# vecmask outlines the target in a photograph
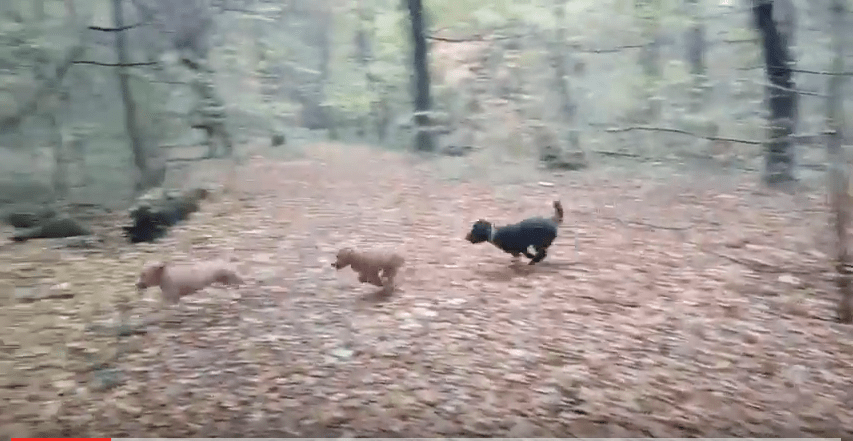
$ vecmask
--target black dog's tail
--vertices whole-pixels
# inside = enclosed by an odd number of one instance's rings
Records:
[[[563,220],[564,216],[564,211],[561,202],[558,200],[553,202],[553,205],[555,212],[551,219],[556,223],[561,224]]]

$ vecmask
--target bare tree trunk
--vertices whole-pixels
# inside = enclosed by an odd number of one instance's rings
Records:
[[[830,165],[829,181],[830,195],[835,218],[835,230],[837,242],[836,268],[837,272],[836,281],[840,296],[837,312],[838,320],[843,323],[853,323],[853,293],[851,289],[850,258],[847,240],[847,228],[849,221],[849,177],[841,146],[843,135],[843,122],[842,91],[844,78],[842,74],[844,67],[843,36],[845,24],[845,0],[833,0],[831,7],[831,23],[834,50],[833,73],[829,80],[827,107],[827,124],[829,133],[827,138],[828,158]]]
[[[635,0],[635,8],[641,21],[642,33],[645,43],[640,51],[639,61],[644,77],[644,84],[643,88],[645,109],[642,116],[646,123],[659,119],[662,109],[662,101],[656,95],[661,73],[660,61],[661,57],[661,35],[660,16],[661,2],[654,0]]]
[[[554,64],[556,85],[561,99],[561,114],[566,125],[569,127],[568,134],[569,147],[574,151],[580,151],[580,134],[576,126],[576,119],[577,105],[573,98],[567,83],[568,79],[568,74],[566,70],[566,57],[563,52],[567,49],[566,41],[565,18],[565,2],[558,0],[554,2],[553,8],[555,17],[557,22],[556,35],[556,41],[552,48],[552,59]]]
[[[412,38],[414,51],[413,62],[416,86],[415,109],[415,120],[417,132],[415,142],[415,148],[419,151],[433,151],[435,148],[431,132],[428,113],[431,107],[430,84],[428,65],[427,45],[424,26],[423,8],[421,0],[407,0],[411,22]]]
[[[35,21],[43,21],[45,18],[45,9],[44,0],[29,0],[32,2],[33,14]]]
[[[76,8],[74,2],[74,0],[65,0],[65,4],[67,16],[72,18],[76,17]]]
[[[372,97],[369,114],[369,117],[372,117],[378,141],[381,142],[385,139],[387,123],[384,115],[385,111],[384,98],[376,84],[376,79],[370,69],[370,63],[372,59],[372,46],[374,34],[374,14],[372,10],[369,14],[366,7],[361,0],[356,0],[356,6],[358,14],[358,26],[356,31],[355,42],[358,53],[361,66],[364,73],[368,92]],[[364,28],[366,23],[370,24],[369,31]],[[367,121],[363,121],[362,126],[367,126]]]
[[[136,191],[142,191],[148,185],[149,175],[147,164],[147,155],[137,126],[136,105],[131,93],[126,65],[130,61],[127,53],[126,36],[124,30],[115,32],[115,39],[116,51],[119,65],[117,69],[121,95],[124,102],[126,132],[130,141],[135,164],[140,174],[140,178],[136,183]],[[117,29],[124,28],[123,11],[123,0],[113,0],[114,24]]]
[[[794,151],[790,136],[795,132],[797,95],[790,63],[792,59],[788,47],[784,45],[787,40],[782,36],[773,18],[773,3],[768,0],[754,0],[753,12],[756,26],[762,34],[767,75],[771,86],[769,101],[770,121],[769,139],[766,149],[766,161],[764,179],[767,184],[774,185],[794,181]]]
[[[332,20],[330,8],[331,4],[327,1],[322,10],[318,11],[318,28],[317,42],[320,52],[319,68],[320,74],[316,97],[319,115],[325,128],[333,129],[337,130],[337,123],[332,120],[332,115],[328,107],[324,104],[325,98],[325,88],[328,83],[328,79],[330,75],[331,45]]]
[[[705,27],[700,8],[699,0],[687,0],[689,11],[693,24],[687,32],[686,38],[687,42],[687,59],[690,66],[693,82],[691,93],[690,112],[697,113],[701,111],[704,101],[704,97],[705,85],[707,80],[706,76],[705,53],[706,49],[705,34]]]
[[[52,186],[55,198],[61,201],[67,199],[69,187],[68,176],[68,157],[65,146],[63,142],[61,125],[56,115],[52,111],[47,117],[53,135],[51,141],[54,162],[53,167]]]

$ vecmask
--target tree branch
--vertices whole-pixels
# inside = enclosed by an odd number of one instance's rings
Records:
[[[156,65],[159,63],[153,62],[145,62],[123,63],[107,63],[94,61],[80,60],[78,61],[73,61],[72,64],[81,64],[94,65],[108,67],[131,67],[152,65]]]
[[[853,76],[853,72],[841,72],[819,71],[803,69],[798,69],[792,68],[791,71],[797,73],[807,74],[811,75],[830,76]],[[755,66],[739,67],[735,68],[740,71],[748,71],[761,69],[765,69],[764,64],[759,66]]]
[[[85,52],[85,45],[79,44],[71,48],[63,61],[56,67],[56,76],[41,84],[41,86],[25,104],[20,109],[15,115],[7,116],[0,119],[0,132],[4,132],[18,127],[25,117],[29,116],[37,110],[38,103],[51,94],[58,88],[70,67],[74,64],[74,60]]]
[[[441,37],[433,35],[428,35],[424,37],[428,40],[445,42],[456,43],[474,42],[497,41],[505,40],[515,38],[515,36],[494,36],[486,37],[479,35],[463,38],[455,38]]]
[[[616,133],[634,131],[654,131],[681,134],[712,141],[717,141],[730,142],[751,145],[763,145],[765,141],[747,140],[734,138],[710,136],[703,136],[687,131],[679,129],[670,128],[639,126],[632,126],[634,127],[616,128],[610,128],[606,129],[606,132],[611,133]]]
[[[115,28],[111,28],[95,26],[88,26],[87,29],[92,30],[106,32],[118,32],[130,29],[147,25],[149,23],[142,22],[132,25],[128,25],[120,27]]]

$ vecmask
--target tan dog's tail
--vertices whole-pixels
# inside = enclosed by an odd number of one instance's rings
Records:
[[[558,200],[553,202],[553,205],[555,212],[551,219],[555,222],[559,224],[561,224],[563,220],[564,216],[564,211],[561,202]]]

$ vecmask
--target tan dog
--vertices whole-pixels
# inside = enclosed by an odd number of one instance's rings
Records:
[[[336,261],[331,265],[338,270],[351,266],[353,270],[359,274],[358,279],[360,283],[367,283],[390,290],[394,288],[394,280],[400,268],[404,263],[404,258],[395,252],[374,250],[370,251],[357,251],[351,248],[344,248],[339,250],[336,256]]]
[[[214,283],[220,283],[231,286],[236,286],[245,282],[231,266],[224,262],[218,261],[212,261],[194,264],[156,263],[145,267],[142,271],[136,284],[137,289],[141,291],[154,286],[160,286],[163,300],[170,304],[176,304],[180,298],[200,290]]]

